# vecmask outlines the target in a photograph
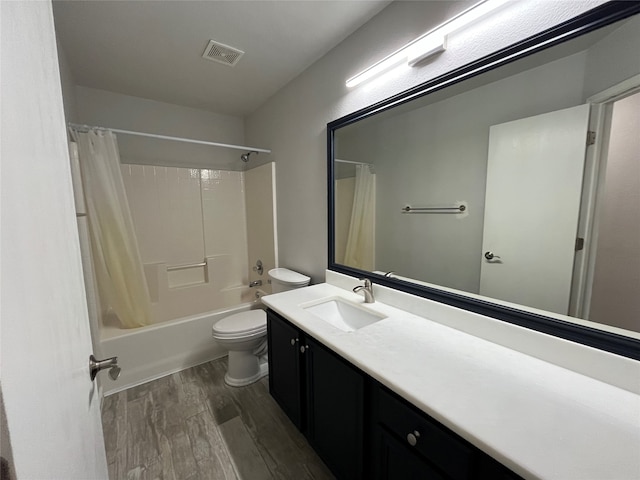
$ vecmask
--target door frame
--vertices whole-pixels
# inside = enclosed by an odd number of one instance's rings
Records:
[[[594,276],[598,237],[599,217],[602,207],[602,202],[606,180],[605,177],[607,162],[613,105],[615,102],[640,91],[640,73],[588,98],[587,102],[591,107],[589,126],[589,131],[595,133],[595,143],[587,151],[584,170],[583,189],[578,227],[577,238],[584,238],[584,248],[576,252],[575,258],[569,312],[570,316],[588,320]]]

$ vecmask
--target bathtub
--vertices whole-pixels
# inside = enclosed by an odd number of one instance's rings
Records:
[[[100,333],[100,355],[104,358],[117,356],[119,365],[122,370],[118,379],[113,381],[106,375],[102,376],[101,386],[105,396],[224,356],[229,353],[214,341],[211,334],[212,325],[217,321],[232,314],[263,307],[259,298],[264,292],[248,289],[242,296],[243,303],[211,311],[134,329],[120,329],[113,327],[103,328]]]

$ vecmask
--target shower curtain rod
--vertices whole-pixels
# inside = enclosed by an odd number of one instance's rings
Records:
[[[245,146],[198,140],[180,137],[162,135],[140,132],[110,128],[68,123],[68,127],[81,131],[88,131],[92,129],[104,130],[122,134],[145,137],[176,141],[188,143],[219,147],[270,154],[272,150]]]

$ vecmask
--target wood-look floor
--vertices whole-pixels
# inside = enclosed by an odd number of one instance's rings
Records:
[[[256,480],[271,479],[333,479],[331,473],[268,393],[268,378],[246,387],[233,388],[226,385],[223,379],[226,367],[226,358],[222,358],[107,397],[104,401],[102,416],[110,480],[159,479],[163,480],[230,479]]]

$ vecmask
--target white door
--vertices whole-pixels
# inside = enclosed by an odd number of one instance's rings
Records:
[[[108,477],[100,415],[100,400],[95,383],[90,380],[88,364],[91,345],[76,223],[51,4],[47,2],[4,2],[0,3],[1,31],[1,136],[1,362],[2,373],[1,384],[14,465],[18,479],[104,479]]]
[[[568,313],[585,155],[589,112],[588,104],[493,126],[490,133],[483,241],[483,251],[479,252],[481,264],[480,294],[491,297],[562,314]]]

